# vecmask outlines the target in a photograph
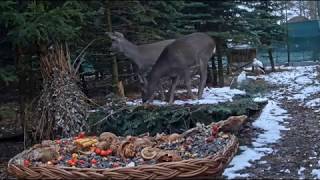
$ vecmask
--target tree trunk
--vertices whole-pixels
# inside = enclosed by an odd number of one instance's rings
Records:
[[[317,19],[320,20],[320,1],[317,1],[317,10],[318,14]]]
[[[229,76],[231,73],[231,55],[229,51],[227,53],[227,75]]]
[[[217,44],[217,53],[218,69],[218,83],[220,87],[223,87],[224,85],[224,77],[223,70],[222,55],[221,40],[219,40]]]
[[[287,56],[288,66],[290,63],[290,45],[289,38],[288,23],[288,2],[286,2],[285,5],[285,16],[286,32],[286,38],[287,52]]]
[[[207,67],[207,85],[209,82],[209,85],[212,85],[213,77],[213,76],[212,73],[213,75],[212,68],[210,68],[209,64]]]
[[[268,53],[271,66],[273,72],[274,70],[275,72],[275,65],[272,53],[272,48],[269,47],[268,49]]]
[[[19,98],[19,120],[20,121],[16,122],[19,126],[23,127],[25,120],[25,113],[26,95],[26,79],[27,77],[23,66],[22,57],[21,59],[22,52],[21,48],[17,46],[15,49],[15,61],[17,69],[18,82]]]
[[[112,56],[112,88],[114,93],[120,96],[125,96],[120,92],[124,92],[123,86],[118,86],[120,85],[119,82],[118,64],[117,61],[116,56]],[[110,0],[106,0],[105,2],[106,6],[107,25],[107,30],[108,32],[112,32],[112,27],[111,12],[110,8],[111,4]]]
[[[303,16],[303,8],[302,4],[303,2],[302,1],[298,1],[299,12],[299,16]]]
[[[217,84],[217,69],[215,61],[215,55],[211,58],[212,64],[212,82],[213,86],[217,86],[218,82]]]
[[[68,52],[62,46],[56,45],[53,46],[53,50],[47,51],[47,50],[45,45],[39,45],[40,63],[40,68],[43,79],[43,88],[40,95],[36,112],[36,117],[32,119],[37,119],[35,123],[36,131],[34,135],[35,140],[51,139],[58,137],[71,137],[77,135],[78,133],[89,129],[86,121],[88,106],[85,96],[76,83],[77,82],[77,78],[73,69],[68,62],[67,56]]]

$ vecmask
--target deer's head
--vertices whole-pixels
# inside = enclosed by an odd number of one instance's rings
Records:
[[[119,32],[106,32],[106,33],[110,38],[112,40],[111,51],[123,52],[124,50],[123,46],[123,42],[126,41],[126,40],[123,34]]]
[[[143,82],[141,88],[142,86],[141,96],[142,94],[142,101],[143,103],[147,103],[151,102],[154,98],[154,93],[157,89],[159,87],[158,82],[152,79],[148,79],[147,81]]]

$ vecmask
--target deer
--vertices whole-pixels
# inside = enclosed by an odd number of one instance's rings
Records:
[[[198,99],[201,99],[206,82],[207,76],[207,69],[208,61],[216,51],[216,43],[211,37],[204,33],[197,32],[182,37],[177,39],[166,47],[162,52],[152,69],[147,76],[147,80],[143,87],[142,94],[142,103],[150,102],[153,98],[153,93],[158,87],[161,78],[167,77],[171,78],[172,82],[169,92],[170,93],[169,104],[172,104],[174,100],[174,92],[177,85],[180,80],[184,79],[185,84],[187,88],[188,95],[193,99],[196,99],[191,90],[191,69],[196,68],[200,71],[200,81],[198,89]]]
[[[146,81],[146,77],[145,77],[147,73],[156,62],[156,61],[165,47],[175,41],[175,39],[173,39],[165,40],[149,44],[137,45],[133,43],[126,39],[122,33],[118,32],[106,32],[106,33],[110,38],[112,40],[112,44],[110,50],[114,52],[117,52],[122,53],[128,58],[134,62],[138,69],[138,77],[142,86]],[[162,97],[163,100],[164,98],[164,92],[162,88],[162,86],[159,86]]]

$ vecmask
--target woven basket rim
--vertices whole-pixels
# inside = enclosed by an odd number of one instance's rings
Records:
[[[72,172],[76,174],[81,173],[90,172],[87,174],[92,174],[102,173],[102,175],[110,174],[114,173],[118,174],[120,172],[133,171],[131,172],[152,169],[157,169],[161,170],[163,168],[169,168],[177,165],[182,167],[192,165],[197,165],[203,162],[213,161],[212,162],[221,160],[224,164],[221,166],[225,167],[231,160],[238,149],[239,144],[236,136],[232,134],[229,134],[229,140],[225,147],[219,151],[212,155],[202,158],[190,159],[173,162],[164,162],[155,164],[147,165],[140,165],[133,167],[127,167],[107,168],[103,169],[93,168],[80,168],[76,167],[56,166],[48,166],[46,165],[38,167],[35,166],[25,167],[24,166],[12,163],[14,159],[33,149],[31,148],[23,151],[12,158],[10,160],[8,163],[8,172],[11,174],[19,177],[28,178],[28,174],[30,177],[30,179],[34,179],[36,177],[31,175],[32,172],[36,172],[40,171],[42,172],[41,168],[45,168],[44,173],[48,173],[54,171]],[[188,174],[188,171],[184,172],[184,173]],[[205,172],[201,172],[198,174],[202,174]],[[183,176],[182,173],[178,176]],[[20,173],[24,172],[23,175]]]

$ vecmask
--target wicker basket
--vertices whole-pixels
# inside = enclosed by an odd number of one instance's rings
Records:
[[[223,150],[220,151],[214,155],[209,157],[198,159],[192,159],[175,162],[160,163],[152,165],[142,165],[134,167],[128,167],[105,169],[82,168],[64,167],[49,166],[39,167],[26,167],[19,165],[14,165],[12,160],[9,161],[8,166],[8,172],[18,178],[25,179],[174,179],[214,179],[220,176],[225,168],[238,150],[238,140],[234,135],[230,135],[230,140]],[[21,154],[20,152],[16,157]]]

